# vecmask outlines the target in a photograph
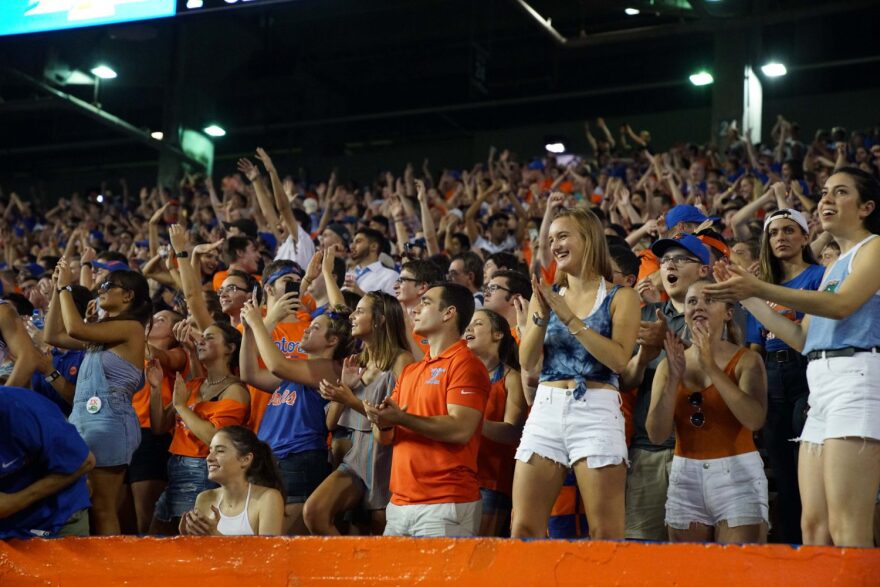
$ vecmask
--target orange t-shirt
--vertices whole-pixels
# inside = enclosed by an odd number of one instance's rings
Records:
[[[701,390],[702,402],[699,408],[704,413],[704,425],[698,428],[691,424],[690,417],[699,410],[688,401],[692,392],[680,384],[677,393],[674,415],[676,440],[675,447],[675,455],[692,459],[711,459],[728,457],[756,451],[752,432],[748,429],[735,417],[714,385]],[[747,349],[741,348],[731,359],[723,371],[736,383],[734,373],[735,367]]]
[[[205,401],[198,401],[198,391],[205,378],[196,378],[186,383],[187,387],[191,392],[187,404],[199,417],[209,422],[218,430],[227,426],[245,424],[249,405],[228,399]],[[170,453],[182,456],[201,458],[207,457],[209,450],[209,446],[196,437],[178,415],[175,420],[174,435],[169,449]]]
[[[640,261],[639,270],[637,278],[637,284],[654,273],[660,270],[660,259],[649,249],[643,249],[636,254]],[[669,299],[667,293],[660,286],[660,293],[661,301],[666,301]],[[644,306],[643,302],[640,306]]]
[[[479,483],[477,476],[477,457],[481,436],[479,428],[464,445],[431,440],[403,426],[396,426],[390,483],[392,504],[401,505],[474,502],[480,499]],[[447,404],[461,405],[484,412],[490,389],[489,377],[485,366],[467,347],[465,341],[459,340],[446,349],[435,358],[426,355],[424,359],[406,366],[399,379],[392,394],[398,405],[408,406],[408,414],[425,417],[448,415]]]
[[[512,497],[512,487],[515,459],[516,446],[498,443],[484,437],[481,441],[478,454],[478,476],[480,487],[496,491]],[[505,376],[491,385],[488,399],[484,416],[484,420],[503,422],[507,399],[506,380],[506,368]]]
[[[272,337],[275,344],[288,359],[304,359],[308,358],[307,354],[301,350],[299,345],[304,331],[310,324],[311,318],[308,312],[297,312],[297,322],[282,322],[275,326],[272,333]],[[247,385],[250,396],[250,411],[246,426],[257,434],[261,421],[273,393]],[[265,369],[265,364],[260,357],[259,366]],[[243,334],[243,324],[237,327]]]
[[[150,383],[145,381],[144,387],[133,395],[132,400],[132,405],[137,415],[141,428],[150,428]],[[172,371],[164,371],[164,375],[161,386],[162,405],[166,406],[171,403],[173,394],[173,388],[176,372]],[[182,376],[186,377],[189,371],[189,363],[187,359],[183,371],[181,371]],[[186,355],[185,351],[181,349],[173,349],[169,352],[178,350]],[[145,360],[145,369],[150,362]]]

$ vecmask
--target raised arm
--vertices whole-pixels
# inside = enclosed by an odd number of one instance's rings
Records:
[[[422,220],[422,228],[426,241],[427,251],[430,256],[436,255],[441,252],[437,236],[437,232],[428,202],[428,195],[424,181],[420,179],[416,179],[415,184]]]
[[[194,317],[199,328],[203,330],[207,329],[214,321],[207,307],[200,281],[188,259],[184,257],[178,257],[178,268],[180,272],[184,294],[190,314]],[[186,234],[182,226],[176,224],[169,227],[169,235],[175,255],[187,253],[186,246]]]
[[[257,346],[251,328],[245,324],[240,353],[240,357],[241,377],[244,382],[262,391],[269,393],[273,393],[283,381],[279,378],[274,376],[266,369],[260,366]]]

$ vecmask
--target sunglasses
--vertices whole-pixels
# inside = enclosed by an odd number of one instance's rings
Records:
[[[126,289],[125,287],[108,281],[101,284],[98,289],[101,293],[105,293],[115,288],[122,289]]]
[[[695,391],[688,396],[688,403],[697,410],[690,416],[690,422],[694,427],[699,428],[703,427],[705,423],[705,415],[701,408],[703,399],[701,391]]]

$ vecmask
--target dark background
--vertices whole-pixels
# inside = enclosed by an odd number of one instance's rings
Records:
[[[261,145],[274,154],[281,170],[320,178],[336,165],[343,179],[368,180],[377,172],[430,157],[432,168],[469,166],[485,158],[489,145],[512,148],[524,158],[541,153],[545,136],[562,135],[573,150],[585,149],[582,120],[604,115],[615,133],[622,122],[651,130],[656,148],[666,148],[676,141],[705,142],[713,138],[713,88],[689,85],[687,76],[702,67],[718,72],[716,58],[725,44],[748,38],[741,57],[757,67],[773,57],[789,65],[789,75],[764,82],[764,137],[778,113],[801,123],[805,140],[820,126],[870,127],[880,123],[880,45],[875,32],[880,13],[877,2],[828,2],[804,0],[643,1],[530,0],[533,7],[576,46],[560,46],[513,0],[298,0],[258,3],[145,22],[0,38],[0,186],[48,201],[125,175],[133,186],[156,183],[159,151],[109,125],[101,124],[9,73],[9,68],[41,80],[48,64],[60,62],[87,72],[100,61],[112,65],[120,77],[101,83],[99,99],[103,109],[137,127],[172,134],[177,125],[199,129],[215,121],[227,130],[227,136],[216,140],[215,176],[233,171],[235,159]],[[91,102],[92,86],[66,86],[57,89]],[[627,5],[642,9],[640,16],[628,17],[622,11]]]

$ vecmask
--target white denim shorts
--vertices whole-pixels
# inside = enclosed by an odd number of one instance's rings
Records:
[[[523,431],[521,441],[515,456],[518,461],[528,462],[532,455],[536,454],[568,467],[586,457],[588,468],[598,468],[627,462],[628,453],[625,438],[624,416],[621,411],[621,399],[618,391],[605,389],[590,389],[579,399],[574,399],[574,389],[562,389],[542,384],[537,387],[535,399]]]
[[[674,456],[670,473],[665,522],[671,528],[685,530],[694,522],[714,527],[724,520],[729,527],[758,524],[762,522],[769,523],[768,482],[764,472],[763,462],[758,452],[754,451],[730,457],[700,460]]]
[[[386,523],[384,536],[437,537],[473,537],[478,534],[482,513],[482,500],[473,502],[430,504],[396,505],[389,502],[386,509]]]
[[[864,352],[848,357],[838,357],[812,360],[807,365],[807,377],[810,389],[809,410],[805,426],[798,441],[823,444],[826,439],[856,437],[880,440],[880,353]]]

